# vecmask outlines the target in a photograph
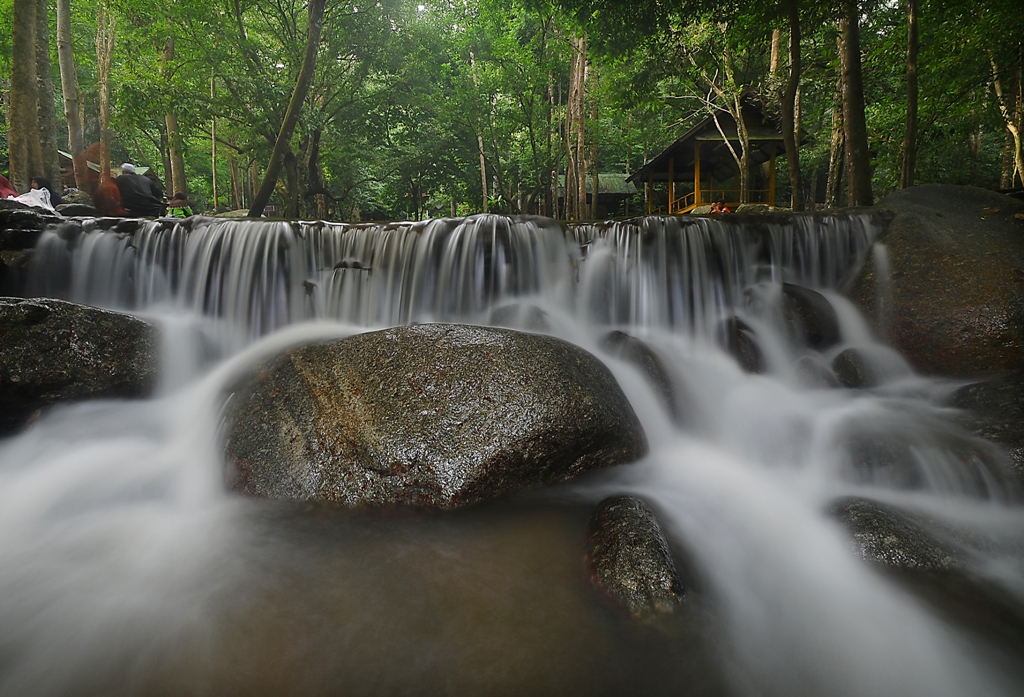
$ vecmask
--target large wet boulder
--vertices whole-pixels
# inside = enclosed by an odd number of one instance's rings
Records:
[[[977,565],[975,559],[999,557],[1004,542],[972,534],[919,512],[904,511],[893,506],[861,498],[844,498],[834,503],[828,513],[850,532],[850,542],[855,553],[931,605],[948,618],[974,631],[977,635],[1018,656],[1024,649],[1024,605],[1019,597],[991,575],[992,569]],[[1009,544],[1016,547],[1012,536]]]
[[[716,339],[720,347],[732,356],[746,373],[762,373],[766,371],[767,367],[765,356],[759,345],[756,333],[746,322],[735,317],[729,317],[719,323],[716,333]]]
[[[879,203],[897,214],[879,240],[887,251],[889,274],[879,279],[875,263],[867,262],[849,290],[850,297],[874,323],[876,331],[923,373],[957,377],[986,376],[1015,369],[1024,364],[1024,221],[1013,216],[1024,213],[1024,202],[1002,194],[967,186],[925,185],[894,192]]]
[[[967,385],[958,389],[950,398],[949,405],[964,410],[959,419],[960,423],[970,431],[999,445],[1007,453],[1021,488],[1024,489],[1024,372],[1018,372],[992,380]]]
[[[336,341],[293,349],[257,368],[235,388],[228,403],[226,452],[238,473],[234,488],[250,496],[334,502],[349,506],[403,504],[449,509],[488,499],[521,488],[564,481],[591,470],[635,461],[646,453],[647,443],[641,425],[611,373],[597,358],[577,347],[552,337],[478,326],[423,324],[363,334]]]
[[[39,409],[53,403],[94,398],[132,398],[145,396],[151,392],[157,381],[159,336],[151,324],[133,316],[48,298],[27,299],[0,298],[0,432],[7,432],[20,426]]]
[[[600,590],[627,610],[634,619],[647,622],[659,616],[673,613],[684,599],[684,588],[676,569],[671,551],[655,515],[642,500],[629,496],[620,496],[603,500],[594,513],[589,524],[587,547],[587,562],[592,582]]]

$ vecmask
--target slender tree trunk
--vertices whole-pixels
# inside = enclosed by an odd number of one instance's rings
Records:
[[[906,188],[914,185],[915,177],[917,141],[918,74],[917,58],[918,54],[918,0],[907,0],[908,37],[907,42],[907,62],[906,66],[907,82],[907,107],[905,133],[903,147],[903,162],[900,187]]]
[[[799,158],[799,127],[796,115],[796,98],[802,70],[800,44],[801,37],[798,0],[785,0],[790,29],[790,72],[781,107],[783,137],[787,160],[791,189],[791,206],[794,211],[804,210],[803,189]]]
[[[591,205],[587,215],[591,219],[597,219],[598,215],[599,171],[598,161],[597,134],[598,118],[599,116],[596,96],[592,96],[592,101],[590,113],[591,122],[594,128],[591,132],[591,142],[589,150],[589,163],[592,182]]]
[[[990,51],[989,56],[992,72],[992,86],[996,94],[998,106],[1004,121],[1005,128],[1012,138],[1013,142],[1013,173],[1010,178],[1010,189],[1014,186],[1015,179],[1019,177],[1024,183],[1024,157],[1022,157],[1021,106],[1021,93],[1024,87],[1021,83],[1020,76],[1021,65],[1017,67],[1016,80],[1011,80],[1011,89],[1015,81],[1017,94],[1005,94],[1002,85],[999,69],[995,61],[994,55]],[[1018,61],[1022,60],[1018,53]]]
[[[1013,156],[1014,142],[1011,133],[1007,130],[1004,134],[1004,140],[1002,154],[1000,184],[1000,189],[1009,189],[1013,188],[1014,176],[1014,167]]]
[[[842,69],[846,160],[848,187],[848,203],[852,206],[868,206],[873,204],[869,151],[866,124],[859,37],[859,8],[857,0],[844,0],[844,15],[840,22],[840,33],[842,37],[841,65]]]
[[[50,0],[37,0],[36,60],[38,85],[37,90],[41,166],[40,173],[50,181],[53,186],[62,188],[58,148],[56,113],[52,75],[48,8]]]
[[[100,183],[111,180],[110,163],[111,156],[110,107],[110,73],[115,42],[115,16],[107,12],[106,0],[100,0],[97,12],[97,33],[96,38],[97,60],[97,73],[99,88],[100,148]]]
[[[844,166],[845,138],[845,130],[843,122],[842,93],[841,77],[838,82],[832,112],[832,131],[828,177],[826,190],[825,203],[826,208],[836,208],[839,204]]]
[[[299,216],[299,185],[298,162],[296,155],[289,149],[284,155],[283,167],[285,171],[286,193],[286,204],[284,213],[284,217],[296,220]]]
[[[41,153],[39,149],[37,100],[38,96],[36,53],[36,0],[14,0],[11,31],[12,55],[8,124],[9,170],[11,183],[19,193],[27,191],[30,187],[30,180],[41,167]]]
[[[64,113],[68,128],[68,146],[72,155],[76,187],[83,188],[87,179],[87,166],[84,154],[84,134],[80,112],[80,92],[74,60],[73,44],[70,15],[70,0],[57,0],[57,46],[64,104]]]
[[[169,142],[166,131],[166,127],[164,123],[158,123],[163,171],[164,183],[164,189],[173,188],[173,183],[171,177],[172,168],[171,164]],[[173,190],[171,194],[173,197]]]
[[[489,213],[489,198],[485,149],[483,140],[482,125],[481,123],[476,130],[481,183],[482,199],[482,213]],[[476,68],[474,51],[470,51],[470,55],[471,73],[474,87],[478,86],[478,78]]]
[[[239,170],[236,156],[232,153],[229,160],[230,166],[232,197],[232,206],[233,210],[237,210],[241,208],[241,201],[239,179]]]
[[[172,193],[181,192],[188,195],[187,181],[185,170],[182,141],[178,121],[173,105],[169,104],[164,116],[165,127],[167,131],[171,166],[171,187]],[[172,37],[163,45],[161,60],[161,71],[166,85],[171,81],[171,64],[175,57],[174,37]]]
[[[215,115],[211,121],[211,161],[212,181],[213,209],[216,209],[218,205],[218,189],[217,166],[217,149],[216,130],[217,123]],[[210,85],[211,105],[215,98],[215,76],[211,75]]]
[[[249,217],[257,217],[261,215],[273,192],[286,153],[304,101],[314,75],[316,60],[323,24],[326,0],[310,0],[308,7],[308,28],[305,54],[296,84],[269,163],[261,186],[255,197],[249,212]]]

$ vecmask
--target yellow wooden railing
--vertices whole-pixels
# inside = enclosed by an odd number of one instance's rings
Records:
[[[739,205],[740,193],[738,189],[727,190],[723,189],[701,189],[701,205],[709,205],[713,202],[721,200],[725,202],[726,206],[734,210]],[[690,192],[672,201],[670,207],[671,214],[685,214],[697,207],[695,200],[695,192]],[[754,203],[769,202],[770,189],[749,190],[749,202]]]

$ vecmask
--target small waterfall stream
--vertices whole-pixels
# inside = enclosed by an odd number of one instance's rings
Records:
[[[164,378],[159,396],[143,402],[102,401],[55,408],[24,433],[0,442],[0,694],[531,694],[942,695],[1019,694],[1022,684],[995,649],[928,610],[923,603],[858,560],[826,508],[842,496],[870,496],[971,530],[975,571],[1024,603],[1024,518],[1016,490],[1001,474],[1001,453],[954,427],[940,401],[955,385],[917,376],[898,354],[873,340],[865,320],[838,291],[862,263],[885,263],[873,247],[884,222],[872,212],[787,215],[659,218],[563,226],[548,219],[493,216],[360,225],[195,219],[149,221],[121,231],[104,219],[43,234],[29,292],[139,313],[164,327]],[[224,492],[218,426],[219,392],[236,372],[286,346],[406,323],[434,321],[495,324],[551,333],[599,355],[611,368],[647,430],[652,452],[642,461],[518,503],[445,516],[371,519],[320,511],[305,515]],[[694,610],[701,637],[641,632],[608,619],[580,587],[580,524],[601,496],[631,491],[655,504],[671,536],[695,568],[708,604]],[[839,343],[817,351],[793,343],[780,310],[784,283],[818,289],[837,311]],[[606,353],[604,338],[614,328],[642,339],[665,363],[681,416],[670,413],[637,368]],[[883,377],[870,391],[809,387],[802,364],[826,365],[849,346],[862,350]],[[765,362],[762,374],[747,374],[722,345],[723,324],[738,319],[755,334]],[[870,466],[874,446],[898,452],[901,469]]]

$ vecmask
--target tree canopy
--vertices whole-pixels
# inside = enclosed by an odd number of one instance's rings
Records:
[[[17,111],[27,68],[47,70],[51,79],[34,104],[53,100],[53,141],[69,153],[67,65],[58,60],[58,3],[67,6],[83,146],[101,141],[103,99],[109,99],[110,160],[152,167],[169,189],[185,189],[201,210],[250,208],[261,186],[277,215],[340,220],[409,219],[493,211],[590,218],[597,210],[574,207],[599,173],[630,174],[731,95],[755,95],[770,114],[793,126],[791,177],[781,177],[777,200],[784,206],[792,199],[788,181],[799,186],[798,206],[845,200],[837,135],[843,133],[839,9],[819,0],[632,0],[326,0],[315,45],[308,47],[312,3],[295,0],[180,0],[145,4],[136,0],[0,0],[0,21],[11,27],[30,10],[50,28],[31,61],[14,47],[25,35],[0,34],[0,172],[19,169],[23,113]],[[848,1],[858,22],[867,154],[864,171],[876,198],[906,183],[906,168],[914,168],[910,181],[972,184],[993,188],[1019,186],[1023,17],[1017,0],[987,0],[969,5],[953,0]],[[623,215],[645,211],[642,190],[605,214]],[[916,47],[911,58],[907,16],[912,7],[916,21]],[[98,35],[110,45],[108,76]],[[309,75],[304,92],[296,89],[305,64]],[[292,101],[294,123],[283,129]]]

